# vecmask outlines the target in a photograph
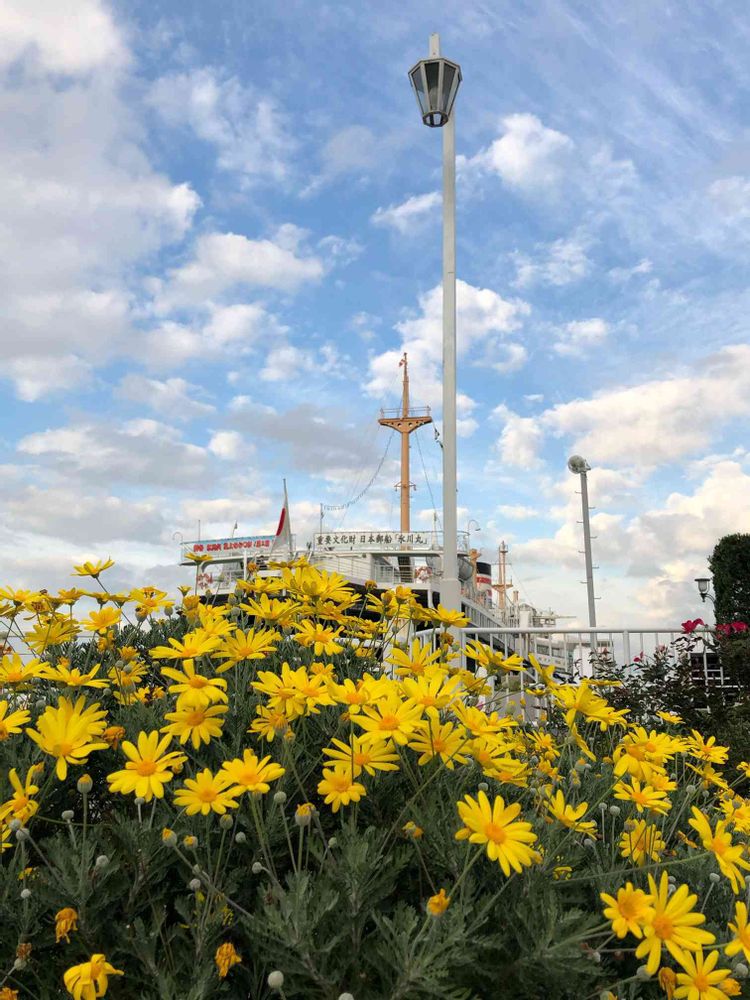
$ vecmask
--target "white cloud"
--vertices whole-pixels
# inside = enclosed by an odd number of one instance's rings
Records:
[[[367,393],[381,399],[392,391],[400,359],[405,350],[408,354],[413,387],[418,390],[420,400],[432,405],[438,404],[441,398],[440,366],[442,359],[442,287],[437,286],[419,297],[419,313],[398,323],[396,329],[401,337],[400,347],[371,357],[369,365],[370,378],[366,386]],[[494,364],[496,354],[500,356],[498,363],[503,364],[503,355],[508,353],[503,342],[506,335],[517,330],[531,308],[521,300],[507,300],[489,288],[478,288],[458,279],[456,284],[457,298],[457,352],[459,357],[472,358]]]
[[[318,281],[322,277],[324,269],[320,259],[313,256],[298,256],[294,251],[269,239],[253,240],[236,233],[210,233],[200,236],[194,245],[192,259],[182,266],[172,270],[163,286],[157,289],[157,308],[162,312],[185,306],[198,306],[231,290],[262,287],[291,291],[305,283]]]
[[[517,113],[502,118],[503,134],[488,147],[471,158],[461,162],[461,169],[471,172],[488,172],[497,174],[509,186],[524,191],[553,187],[560,181],[570,160],[575,144],[567,135],[545,126],[535,114]]]
[[[526,505],[517,504],[513,505],[501,505],[497,507],[497,514],[505,518],[516,520],[523,520],[533,518],[539,516],[539,511],[535,508]]]
[[[539,450],[546,435],[565,439],[567,451],[582,453],[590,462],[640,466],[650,469],[665,463],[673,463],[686,456],[696,455],[708,447],[721,429],[750,414],[750,344],[740,344],[724,348],[696,365],[695,370],[661,379],[654,379],[631,386],[606,389],[587,399],[577,399],[550,407],[534,418],[523,418],[501,405],[493,413],[506,423],[497,445],[504,462],[529,469],[537,460]]]
[[[177,377],[168,378],[162,381],[134,373],[129,373],[122,378],[116,391],[120,397],[147,407],[173,420],[181,421],[193,419],[214,412],[216,407],[200,400],[203,390],[199,387]]]
[[[563,286],[580,280],[590,273],[592,263],[587,253],[590,240],[580,236],[576,236],[569,239],[559,239],[549,244],[537,247],[538,254],[533,258],[517,251],[512,257],[517,270],[517,274],[514,285],[519,288],[525,288],[537,284],[546,284],[556,286]]]
[[[632,488],[642,486],[643,470],[631,469],[626,476],[619,470],[594,468],[590,474],[590,501],[597,508],[592,517],[593,555],[600,567],[595,573],[595,589],[602,598],[598,613],[600,622],[633,626],[634,622],[678,626],[684,618],[700,612],[706,618],[708,609],[697,610],[698,599],[693,579],[706,569],[706,561],[718,539],[724,534],[750,531],[750,508],[745,501],[750,489],[750,476],[737,461],[718,460],[691,493],[674,491],[662,502],[642,512],[623,512],[623,504],[632,503]],[[513,553],[515,566],[525,566],[524,573],[533,572],[547,592],[567,593],[566,602],[583,607],[585,592],[577,596],[570,591],[570,580],[583,571],[580,500],[568,473],[551,490],[568,498],[564,508],[550,512],[562,522],[553,536],[515,543]],[[637,588],[626,579],[637,580]]]
[[[399,204],[392,205],[385,209],[379,207],[371,217],[371,222],[376,225],[390,227],[402,234],[407,234],[415,231],[429,213],[432,213],[432,219],[437,218],[437,213],[433,210],[442,203],[441,195],[437,192],[431,192],[413,196]]]
[[[315,367],[314,359],[310,352],[302,350],[290,344],[282,344],[271,349],[266,356],[265,364],[260,374],[263,380],[271,382],[282,382],[298,376],[307,371],[313,371]]]
[[[750,178],[742,176],[732,176],[714,181],[708,188],[708,196],[725,219],[734,223],[745,221],[750,217]]]
[[[495,361],[491,366],[497,371],[504,374],[519,370],[525,363],[528,358],[528,351],[522,344],[514,343],[507,343],[498,346],[498,353],[504,355],[504,359],[500,361]]]
[[[29,398],[55,379],[33,380],[23,359],[36,354],[42,371],[58,363],[61,383],[70,386],[84,377],[87,365],[101,365],[131,349],[130,322],[134,304],[129,284],[135,271],[147,258],[186,234],[201,201],[188,183],[174,183],[152,166],[130,86],[127,49],[104,5],[85,0],[72,5],[36,0],[32,3],[6,2],[0,12],[0,58],[14,59],[14,73],[0,80],[0,116],[3,121],[3,141],[0,147],[0,255],[4,261],[0,284],[3,312],[0,346],[5,360],[17,358],[23,380],[21,391]]]
[[[53,470],[71,479],[79,478],[84,489],[86,484],[103,482],[192,489],[208,475],[210,467],[206,450],[183,440],[175,428],[153,420],[140,419],[126,422],[119,427],[113,427],[110,422],[85,421],[30,434],[22,438],[16,446],[19,452],[45,463]]]
[[[544,438],[544,434],[540,421],[536,418],[519,416],[502,403],[493,412],[493,416],[504,421],[504,426],[496,446],[502,460],[505,464],[526,469],[534,468],[540,464],[539,450]]]
[[[240,457],[243,451],[247,451],[242,435],[236,431],[225,431],[227,430],[214,433],[209,442],[208,449],[219,458],[226,461],[235,460]]]
[[[541,418],[543,425],[557,436],[565,435],[571,442],[571,447],[593,462],[640,463],[650,467],[698,453],[709,446],[714,434],[725,425],[750,414],[750,345],[736,345],[723,349],[703,362],[695,372],[670,378],[647,381],[631,387],[606,390],[589,399],[559,404],[545,412]]]
[[[37,63],[46,71],[76,75],[86,73],[94,69],[117,67],[127,60],[127,51],[105,5],[95,0],[76,0],[72,5],[53,0],[4,0],[0,12],[0,64],[6,64],[24,56]]]
[[[168,524],[160,505],[153,500],[143,499],[123,498],[100,492],[82,494],[81,490],[62,485],[44,486],[27,485],[4,500],[4,519],[7,526],[15,532],[30,532],[50,538],[64,538],[67,543],[91,546],[100,543],[138,539],[157,542]]]
[[[618,267],[610,269],[607,273],[612,280],[617,283],[624,283],[634,276],[650,274],[653,269],[653,264],[651,260],[647,258],[642,258],[639,262],[631,267]]]
[[[214,146],[218,154],[216,162],[219,169],[239,173],[246,181],[269,178],[279,182],[288,174],[287,160],[294,147],[287,123],[275,104],[269,97],[257,95],[241,84],[236,77],[222,78],[213,68],[203,67],[188,72],[164,76],[155,81],[150,90],[149,102],[167,123],[173,126],[188,127],[201,139]]]
[[[279,335],[283,329],[260,303],[236,303],[225,307],[216,307],[211,310],[211,316],[203,331],[210,342],[217,347],[231,347],[234,351],[238,346],[247,347],[253,344],[263,335]]]
[[[17,397],[26,402],[34,402],[51,394],[78,388],[91,377],[91,366],[75,355],[62,355],[57,357],[24,356],[13,358],[6,362],[2,375],[13,380]]]
[[[570,321],[558,333],[558,339],[553,345],[553,350],[557,353],[562,355],[583,356],[588,348],[601,345],[610,332],[609,324],[601,318],[593,318],[585,320]]]

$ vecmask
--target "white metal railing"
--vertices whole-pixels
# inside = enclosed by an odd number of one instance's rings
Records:
[[[457,630],[464,646],[467,639],[476,638],[503,651],[505,656],[515,652],[525,658],[533,654],[542,665],[552,665],[560,677],[573,680],[592,675],[595,666],[616,665],[636,670],[642,661],[657,654],[664,655],[667,661],[675,663],[687,656],[695,680],[701,677],[706,686],[731,687],[719,658],[705,642],[698,641],[689,649],[677,650],[674,645],[675,640],[686,635],[681,627],[632,627],[624,629],[599,626],[595,628],[579,627],[566,628],[542,627],[529,628],[489,626],[480,621],[475,625]],[[697,639],[709,638],[714,632],[706,626],[692,633]],[[429,629],[419,634],[424,637],[436,635],[438,629]],[[468,613],[479,619],[481,609],[467,608]]]

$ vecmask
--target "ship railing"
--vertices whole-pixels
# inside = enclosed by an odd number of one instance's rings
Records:
[[[418,417],[431,415],[431,409],[429,406],[415,407],[410,406],[405,417]],[[381,408],[380,413],[381,419],[386,418],[392,419],[404,416],[401,406],[395,408]]]

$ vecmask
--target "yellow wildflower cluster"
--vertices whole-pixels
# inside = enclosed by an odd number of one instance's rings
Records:
[[[720,954],[750,956],[747,901],[735,901],[722,946],[699,908],[694,884],[669,877],[671,864],[702,860],[731,895],[741,895],[749,869],[750,801],[738,796],[721,772],[728,750],[694,730],[685,732],[674,713],[659,713],[665,730],[629,723],[627,710],[613,709],[595,679],[562,685],[547,666],[476,638],[455,639],[468,620],[450,608],[425,608],[408,588],[358,594],[344,579],[299,562],[243,580],[227,604],[210,604],[185,590],[179,603],[151,586],[109,595],[100,580],[111,560],[76,566],[76,573],[99,583],[100,590],[47,593],[3,589],[0,611],[14,640],[0,662],[0,746],[17,747],[0,810],[0,849],[25,851],[49,792],[82,804],[81,833],[68,818],[67,833],[77,850],[89,822],[104,822],[130,801],[150,809],[149,828],[163,829],[161,842],[189,871],[199,927],[213,908],[228,923],[242,910],[216,882],[223,871],[225,836],[235,848],[249,830],[255,848],[254,872],[267,872],[277,894],[283,891],[269,831],[275,829],[296,875],[311,853],[322,868],[332,854],[331,822],[356,828],[360,814],[381,822],[375,799],[400,798],[392,833],[401,835],[401,850],[413,852],[433,892],[421,900],[423,914],[450,919],[475,863],[492,862],[492,876],[504,881],[542,876],[560,893],[585,878],[612,891],[601,891],[608,930],[622,942],[631,937],[633,956],[680,997],[733,996],[731,969],[719,967]],[[109,977],[123,974],[99,952],[60,977],[70,995],[84,1000],[106,994]],[[57,945],[70,943],[84,912],[82,896],[51,912]],[[431,798],[440,798],[442,822],[449,824],[454,856],[432,852]],[[217,978],[240,975],[243,961],[233,942],[223,941],[212,955]],[[222,831],[221,852],[212,864],[195,861],[212,818]],[[437,856],[445,868],[431,874]],[[83,764],[95,777],[84,781]],[[79,881],[89,877],[83,861]]]

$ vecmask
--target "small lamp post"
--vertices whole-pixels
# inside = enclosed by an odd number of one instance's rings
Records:
[[[705,603],[707,598],[715,605],[715,598],[709,593],[710,585],[710,578],[705,577],[695,578],[695,579],[702,602]]]
[[[587,473],[591,467],[585,459],[578,455],[572,455],[567,462],[570,472],[580,476],[584,543],[584,548],[589,618],[589,624],[592,629],[596,626],[596,617],[590,525],[587,478]]]
[[[443,433],[443,560],[440,602],[448,608],[461,610],[461,590],[458,574],[456,407],[456,244],[455,217],[455,123],[453,106],[462,77],[460,66],[440,56],[439,36],[434,34],[430,36],[430,57],[416,63],[408,73],[415,94],[423,123],[429,127],[443,129],[443,378],[442,401]]]

